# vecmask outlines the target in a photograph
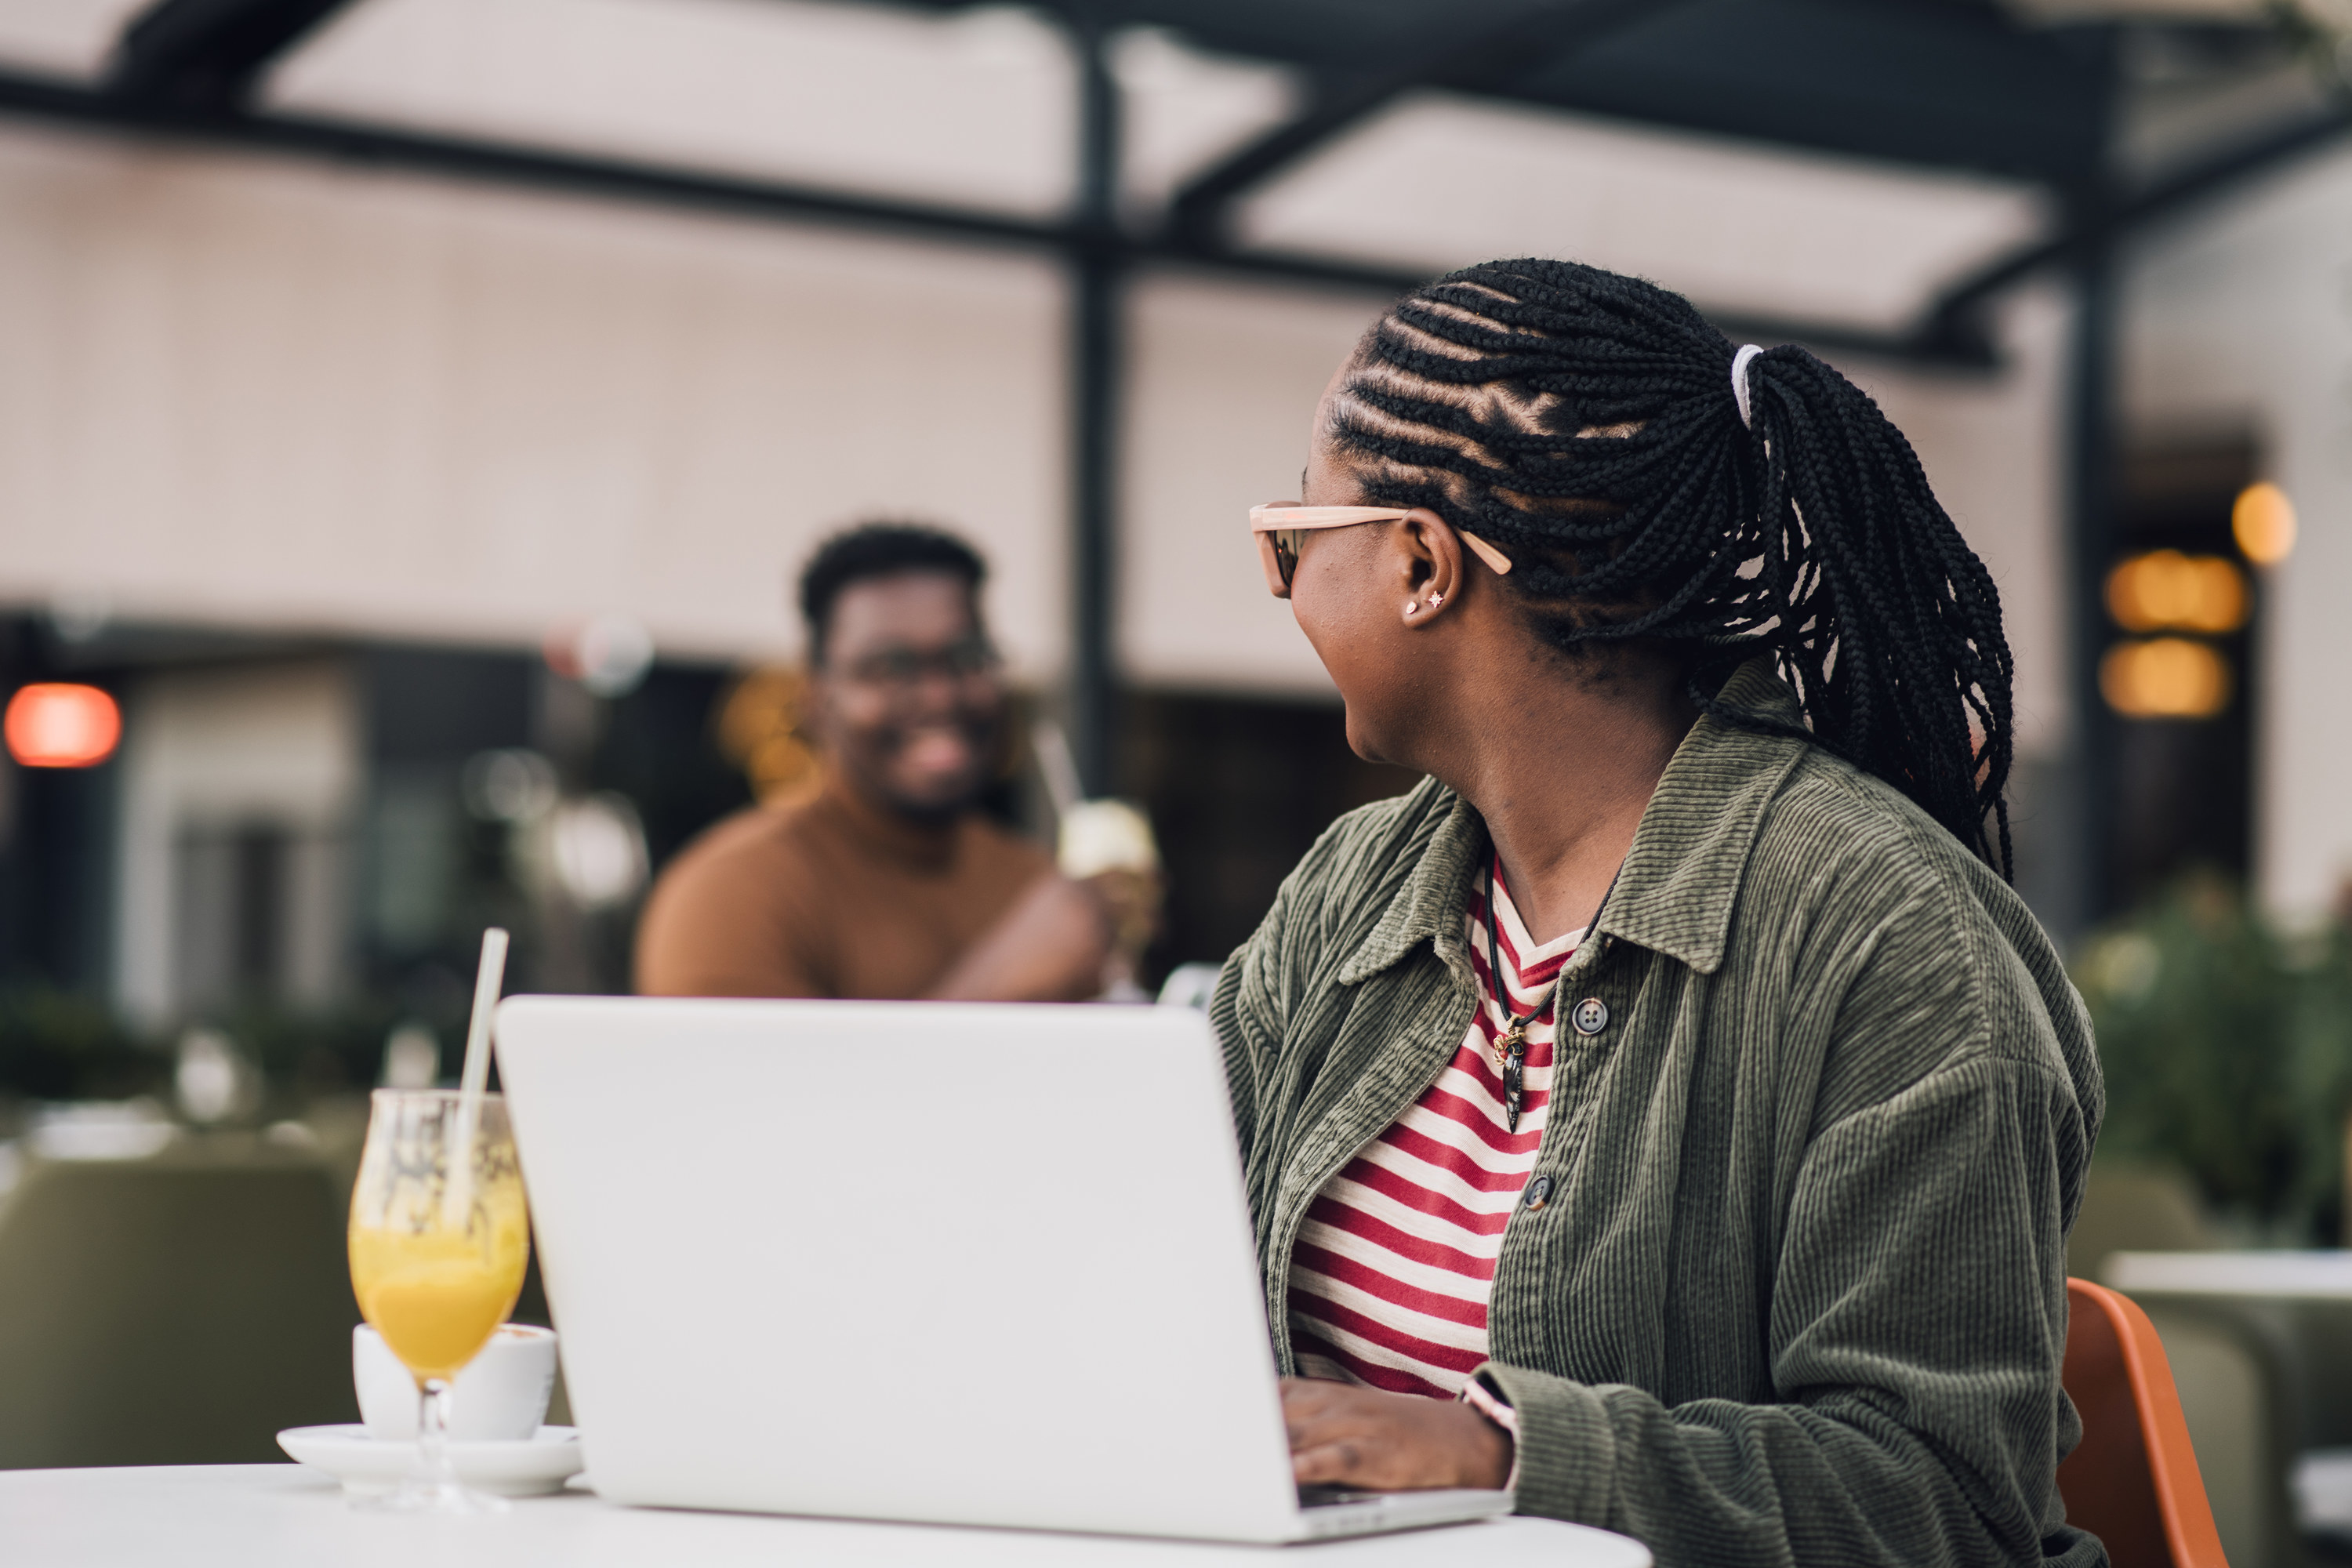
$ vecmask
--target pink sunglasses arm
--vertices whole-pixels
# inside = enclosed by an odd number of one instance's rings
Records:
[[[1410,509],[1360,507],[1317,507],[1263,505],[1250,509],[1250,523],[1254,533],[1292,530],[1305,531],[1352,526],[1370,522],[1400,521],[1410,515]],[[1456,529],[1457,533],[1486,566],[1499,575],[1509,574],[1514,564],[1494,546],[1469,531]]]

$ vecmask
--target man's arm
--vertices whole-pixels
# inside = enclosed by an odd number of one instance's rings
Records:
[[[1115,930],[1113,914],[1101,891],[1089,881],[1075,881],[1050,870],[1038,877],[1006,913],[977,940],[925,994],[926,999],[994,1001],[1078,1001],[1097,996],[1103,990],[1103,973]]]

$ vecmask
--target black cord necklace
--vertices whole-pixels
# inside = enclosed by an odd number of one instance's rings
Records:
[[[1499,1010],[1507,1021],[1507,1028],[1491,1044],[1496,1064],[1503,1078],[1507,1131],[1515,1133],[1523,1105],[1526,1034],[1544,1010],[1552,1005],[1557,987],[1549,988],[1542,1004],[1522,1016],[1513,1016],[1508,989],[1499,964],[1499,912],[1495,894],[1497,879],[1496,865],[1490,861],[1487,895],[1489,974]]]
[[[1487,899],[1489,974],[1498,1008],[1507,1021],[1507,1028],[1492,1043],[1493,1057],[1503,1079],[1507,1131],[1515,1133],[1523,1106],[1526,1036],[1532,1024],[1557,1003],[1558,981],[1548,988],[1542,1003],[1523,1016],[1514,1016],[1499,961],[1499,913],[1496,899],[1499,860],[1498,855],[1489,864]],[[1584,934],[1589,937],[1597,925],[1622,870],[1622,863]]]

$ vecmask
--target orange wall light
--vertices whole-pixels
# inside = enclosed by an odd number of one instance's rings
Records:
[[[2286,558],[2295,544],[2297,531],[2296,514],[2291,500],[2276,484],[2265,481],[2248,486],[2233,502],[2232,525],[2234,537],[2248,560],[2259,565],[2275,565]]]
[[[2225,710],[2231,697],[2232,673],[2227,661],[2209,645],[2187,638],[2168,637],[2141,641],[2125,641],[2110,648],[2101,661],[2098,682],[2108,704],[2122,716],[2137,719],[2209,719]]]
[[[79,684],[47,683],[24,686],[10,699],[1,723],[10,757],[24,767],[86,768],[104,762],[116,749],[121,731],[121,715],[113,698],[97,688]]]
[[[2105,597],[2112,616],[2126,630],[2137,633],[2173,628],[2212,634],[2233,633],[2245,624],[2250,607],[2245,580],[2240,568],[2223,556],[2188,555],[2175,550],[2160,550],[2128,558],[2115,566],[2106,582]]]

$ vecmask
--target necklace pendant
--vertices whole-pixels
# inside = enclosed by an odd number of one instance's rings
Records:
[[[1522,1051],[1515,1045],[1504,1070],[1505,1105],[1507,1132],[1516,1133],[1523,1102],[1524,1073],[1524,1057]]]
[[[1492,1052],[1497,1071],[1506,1071],[1514,1060],[1522,1058],[1526,1025],[1515,1019],[1507,1030],[1493,1042]]]

